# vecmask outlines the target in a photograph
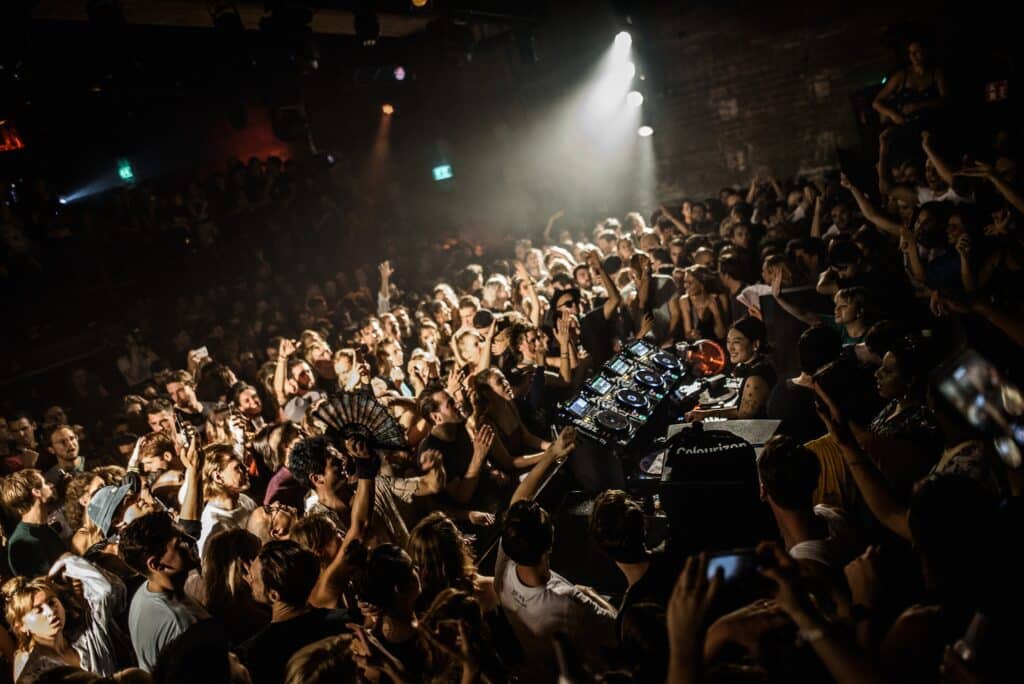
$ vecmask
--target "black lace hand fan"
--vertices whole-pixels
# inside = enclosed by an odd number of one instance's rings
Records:
[[[368,392],[361,391],[335,393],[312,411],[315,418],[326,425],[330,436],[337,440],[340,446],[348,438],[360,438],[371,448],[393,450],[405,450],[409,449],[404,430],[393,415]]]

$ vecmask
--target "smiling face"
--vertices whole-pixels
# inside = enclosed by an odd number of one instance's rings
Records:
[[[151,430],[155,432],[163,432],[168,435],[173,435],[175,431],[175,426],[174,417],[170,411],[161,411],[156,413],[147,415],[147,422]]]
[[[730,360],[734,364],[738,364],[747,362],[753,358],[756,352],[756,345],[738,330],[734,328],[729,328],[727,335],[726,344]]]
[[[238,397],[238,406],[242,413],[249,417],[259,416],[262,410],[262,406],[260,398],[257,392],[254,388],[247,388],[240,393]]]
[[[513,401],[513,392],[510,384],[504,374],[500,371],[495,370],[488,376],[487,383],[497,395],[509,401]]]

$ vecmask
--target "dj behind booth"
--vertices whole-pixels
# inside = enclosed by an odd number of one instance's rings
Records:
[[[566,464],[582,491],[569,496],[557,516],[556,527],[562,540],[578,540],[556,549],[555,565],[579,582],[602,588],[620,581],[613,565],[590,545],[587,524],[594,496],[608,489],[623,489],[645,506],[649,543],[665,543],[667,552],[681,557],[701,549],[723,549],[750,546],[774,534],[774,523],[767,506],[760,501],[756,465],[757,453],[778,427],[778,421],[705,419],[704,423],[685,423],[687,412],[713,413],[738,406],[744,373],[726,375],[727,355],[719,344],[705,340],[677,345],[675,354],[657,348],[645,340],[634,341],[606,363],[583,386],[578,393],[559,406],[558,423],[577,428],[577,447]]]

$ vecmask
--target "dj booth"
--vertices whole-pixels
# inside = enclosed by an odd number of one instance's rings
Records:
[[[590,548],[585,524],[595,495],[610,488],[623,489],[642,502],[648,515],[649,542],[665,541],[668,552],[681,556],[698,550],[747,546],[774,535],[774,523],[767,508],[759,499],[756,459],[763,444],[773,435],[779,421],[757,420],[707,421],[703,424],[684,424],[684,413],[694,408],[726,408],[737,405],[740,380],[722,376],[726,357],[720,346],[707,342],[679,345],[674,353],[656,348],[644,339],[632,342],[596,372],[573,397],[559,405],[557,424],[575,426],[578,446],[566,463],[580,492],[566,504],[556,524],[560,540],[579,539],[562,552],[561,566],[575,581],[600,583],[600,578],[591,576],[602,563]]]

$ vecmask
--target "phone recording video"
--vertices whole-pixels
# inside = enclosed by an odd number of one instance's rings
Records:
[[[961,413],[971,425],[990,437],[999,455],[1009,467],[1016,468],[1021,466],[1024,446],[1024,400],[1018,387],[1007,381],[991,363],[974,350],[967,350],[950,363],[939,369],[936,384],[940,394]]]
[[[724,582],[731,583],[758,575],[758,559],[754,549],[738,549],[736,550],[712,553],[708,555],[707,576],[709,580],[713,579],[720,570]]]

